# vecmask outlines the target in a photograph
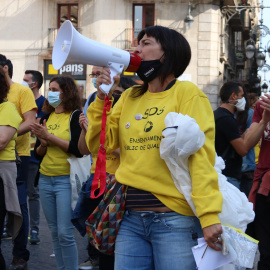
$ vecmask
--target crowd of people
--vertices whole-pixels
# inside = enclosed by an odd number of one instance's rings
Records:
[[[104,255],[87,242],[88,259],[79,265],[77,247],[74,235],[74,226],[83,237],[86,233],[85,222],[103,197],[90,198],[91,188],[95,173],[99,149],[103,109],[106,95],[100,90],[100,84],[111,84],[110,68],[104,67],[93,67],[91,76],[96,92],[92,93],[83,105],[77,85],[71,77],[61,75],[53,77],[50,81],[47,99],[39,93],[43,80],[42,73],[34,70],[25,70],[24,85],[12,81],[13,65],[4,55],[0,56],[0,234],[10,234],[13,240],[13,259],[7,268],[11,270],[26,269],[30,254],[27,248],[28,240],[30,244],[37,244],[42,241],[39,237],[40,203],[43,210],[51,235],[58,270],[85,270],[97,267],[102,270],[131,270],[135,269],[188,270],[197,269],[191,248],[198,243],[198,238],[203,237],[210,248],[220,251],[222,228],[218,215],[222,210],[222,196],[218,184],[218,176],[214,167],[216,153],[224,159],[226,167],[223,172],[229,182],[245,193],[254,206],[255,220],[248,226],[247,233],[259,241],[260,259],[257,270],[270,270],[270,219],[269,215],[270,163],[267,157],[270,139],[270,94],[259,98],[247,92],[244,85],[237,81],[226,82],[220,89],[221,105],[214,112],[206,95],[194,83],[177,80],[189,65],[191,57],[191,49],[185,37],[176,31],[162,26],[151,26],[141,31],[138,36],[138,44],[134,52],[143,60],[137,72],[142,84],[138,83],[118,75],[113,78],[114,82],[107,96],[113,103],[107,114],[106,136],[106,173],[108,182],[114,176],[120,184],[128,186],[126,198],[125,213],[116,238],[114,255]],[[187,160],[192,184],[192,199],[196,209],[196,217],[188,202],[176,187],[166,163],[161,159],[159,149],[166,117],[171,111],[194,118],[205,136],[205,144]],[[74,212],[71,207],[70,165],[67,159],[72,155],[78,157],[91,154],[92,164],[90,178],[83,184]],[[6,270],[6,263],[0,247],[0,268]],[[257,163],[255,149],[260,149]]]

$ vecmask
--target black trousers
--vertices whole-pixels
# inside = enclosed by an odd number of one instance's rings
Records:
[[[3,231],[4,223],[6,212],[5,202],[4,189],[3,182],[1,178],[0,179],[0,236],[2,235]],[[3,256],[1,250],[1,237],[0,240],[0,268],[1,270],[5,270],[6,268],[6,264]]]
[[[256,197],[255,211],[254,230],[255,237],[259,242],[260,260],[258,264],[258,270],[269,270],[270,268],[270,196],[264,196],[260,194],[257,194]]]
[[[245,193],[247,197],[248,197],[253,184],[254,175],[254,171],[249,171],[247,172],[242,172],[242,175],[240,183],[240,191]]]
[[[114,270],[114,255],[107,255],[100,252],[88,242],[88,248],[87,246],[88,252],[88,254],[90,258],[95,259],[99,258],[99,270]]]

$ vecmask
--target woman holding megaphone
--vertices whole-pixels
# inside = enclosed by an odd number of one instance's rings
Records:
[[[215,156],[215,150],[214,141],[215,135],[213,111],[205,94],[190,82],[178,81],[177,78],[182,75],[190,62],[191,52],[188,42],[180,33],[162,26],[151,26],[141,31],[138,37],[139,44],[134,51],[142,61],[137,73],[144,84],[140,86],[135,86],[125,91],[114,108],[107,113],[106,141],[105,146],[107,152],[111,152],[120,147],[120,165],[116,173],[116,178],[120,183],[128,186],[126,201],[126,210],[116,239],[115,250],[115,269],[159,269],[164,270],[195,269],[196,267],[191,248],[197,244],[197,239],[203,236],[210,247],[216,250],[220,250],[215,244],[222,233],[222,229],[218,216],[222,209],[222,196],[218,187],[218,179],[214,168]],[[165,127],[164,119],[169,112],[181,113],[195,119],[200,128],[205,134],[205,143],[203,147],[189,158],[189,168],[192,181],[192,198],[195,205],[198,218],[194,214],[184,196],[177,190],[166,163],[160,156],[159,147],[162,136],[162,132]],[[86,139],[88,147],[92,153],[97,153],[100,145],[100,133],[105,94],[98,88],[102,84],[111,84],[110,70],[105,67],[96,81],[98,92],[96,101],[92,103],[87,112],[89,123]],[[108,95],[110,100],[119,80],[119,76],[114,76],[115,82]]]

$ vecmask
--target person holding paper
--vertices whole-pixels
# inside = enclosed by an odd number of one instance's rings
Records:
[[[142,86],[134,86],[123,93],[114,108],[107,113],[106,141],[105,146],[109,153],[120,147],[120,165],[116,172],[116,178],[119,182],[128,186],[126,201],[126,211],[116,239],[115,256],[115,269],[142,269],[183,270],[196,268],[191,248],[197,244],[197,239],[203,236],[210,247],[216,250],[221,250],[214,244],[220,241],[222,229],[218,216],[222,209],[222,196],[219,190],[217,173],[214,168],[215,158],[215,132],[213,112],[209,101],[203,92],[190,82],[181,82],[176,79],[186,70],[191,58],[191,52],[189,44],[183,36],[174,30],[160,26],[151,26],[141,31],[138,36],[139,44],[134,51],[142,60],[137,74],[144,83]],[[199,219],[195,216],[185,198],[176,188],[168,168],[160,156],[159,147],[162,136],[162,131],[165,127],[164,119],[169,112],[174,112],[186,114],[195,119],[206,138],[204,146],[196,153],[189,158],[189,167],[192,180],[192,196]],[[98,153],[102,117],[105,95],[100,89],[100,84],[109,84],[111,81],[109,68],[104,68],[96,81],[98,92],[96,100],[90,106],[87,111],[89,122],[86,138],[86,142],[91,153]],[[115,82],[108,95],[109,99],[113,100],[112,95],[119,81],[119,76],[114,76]]]

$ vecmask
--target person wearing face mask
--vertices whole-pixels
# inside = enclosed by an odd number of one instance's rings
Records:
[[[72,211],[71,204],[70,165],[67,159],[72,155],[78,157],[82,156],[78,148],[78,142],[81,131],[79,123],[79,119],[81,104],[81,99],[76,85],[73,79],[68,76],[57,76],[50,79],[48,98],[44,103],[43,110],[48,114],[41,118],[40,123],[35,123],[31,125],[31,131],[37,136],[37,141],[34,149],[34,153],[37,159],[42,160],[40,166],[39,186],[41,203],[52,237],[53,244],[57,265],[57,269],[62,270],[68,269],[73,270],[78,270],[78,259],[77,248],[73,232],[73,226],[71,222]]]
[[[255,156],[255,147],[248,151],[247,155],[242,158],[242,167],[241,171],[242,173],[240,183],[240,191],[244,192],[248,198],[252,185],[254,176],[254,170],[256,169]],[[247,94],[245,87],[244,90],[244,96],[247,102],[246,103],[244,111],[236,111],[235,115],[239,128],[241,136],[245,133],[245,131],[249,128],[251,124],[254,111],[250,106],[250,105],[249,94]]]
[[[125,211],[115,243],[115,261],[114,268],[118,270],[147,269],[178,270],[195,269],[196,265],[192,252],[192,247],[198,244],[197,238],[204,237],[210,247],[216,250],[220,250],[216,243],[221,243],[220,237],[222,229],[218,216],[222,209],[222,196],[219,190],[217,174],[214,168],[215,159],[214,128],[214,120],[213,111],[206,95],[191,82],[177,80],[184,72],[189,64],[191,57],[191,50],[188,42],[179,32],[162,26],[151,26],[142,30],[138,36],[138,45],[133,52],[140,57],[142,61],[137,73],[143,82],[142,86],[135,86],[125,91],[114,107],[107,114],[106,141],[104,146],[109,153],[120,147],[120,164],[115,175],[118,182],[128,186],[126,200]],[[189,167],[192,184],[192,198],[197,210],[197,218],[183,195],[177,189],[165,161],[160,156],[160,143],[162,139],[162,132],[165,128],[165,118],[170,112],[180,113],[194,118],[201,129],[205,134],[205,143],[200,150],[189,158]],[[108,100],[100,89],[100,84],[109,84],[111,81],[109,68],[104,68],[96,81],[98,91],[96,100],[90,106],[87,111],[89,123],[85,139],[91,153],[97,153],[100,145],[101,117],[104,105]],[[108,95],[109,100],[113,101],[112,95],[118,84],[120,77],[114,76],[115,81]]]
[[[86,232],[85,222],[89,216],[93,211],[98,204],[102,197],[102,196],[96,199],[90,199],[91,187],[95,172],[97,157],[97,155],[93,155],[93,163],[91,169],[91,176],[82,187],[77,204],[74,210],[72,217],[72,222],[78,230],[82,236],[85,236]],[[102,254],[99,252],[88,242],[87,251],[88,249],[88,259],[83,263],[79,264],[79,269],[84,270],[88,270],[98,266],[100,270],[113,270],[114,261],[114,257],[109,255]],[[107,177],[113,177],[120,163],[120,150],[118,149],[113,152],[106,155],[106,169]],[[119,83],[113,94],[114,100],[112,107],[116,104],[124,91],[129,88],[138,84],[131,79],[121,76]],[[85,140],[86,130],[87,132],[88,121],[85,115],[81,114],[79,119],[82,130],[80,137],[78,146],[81,153],[85,155],[91,154],[86,144]],[[94,101],[93,99],[91,103]]]
[[[31,137],[30,138],[30,142],[31,154],[30,159],[28,176],[27,183],[27,188],[28,202],[30,222],[30,235],[29,244],[40,244],[39,233],[40,211],[40,199],[38,187],[35,187],[35,181],[39,168],[40,161],[34,157],[34,147],[36,139],[34,134],[30,133]],[[46,98],[42,95],[41,95],[39,91],[43,83],[43,78],[42,74],[38,71],[34,70],[26,70],[23,78],[23,82],[25,82],[33,92],[35,99],[37,107],[38,107],[36,117],[38,123],[40,119],[45,114],[42,110],[43,105]]]
[[[223,158],[225,162],[225,168],[222,172],[227,178],[230,183],[240,189],[242,161],[242,157],[246,156],[249,150],[255,146],[257,142],[257,138],[259,135],[260,129],[248,129],[242,136],[240,133],[239,126],[234,116],[235,111],[242,112],[245,110],[246,102],[244,95],[244,87],[239,81],[231,81],[224,83],[220,90],[221,106],[217,109],[214,112],[216,128],[216,136],[215,145],[217,154]]]
[[[96,85],[96,80],[98,76],[99,76],[102,69],[102,67],[94,66],[93,65],[92,72],[89,76],[91,77],[91,81],[95,89],[97,88]],[[91,93],[87,99],[87,100],[84,107],[83,112],[86,117],[86,113],[89,106],[92,101],[94,101],[97,93],[95,90],[95,92]]]

